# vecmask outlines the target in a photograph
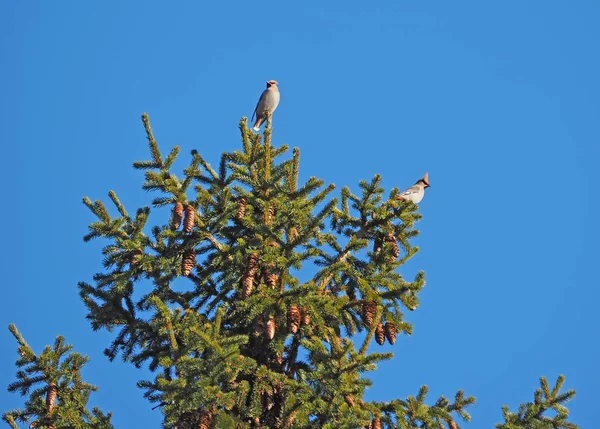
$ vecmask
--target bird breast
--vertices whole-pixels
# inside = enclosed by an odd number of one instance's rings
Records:
[[[280,98],[280,94],[277,88],[268,88],[265,92],[261,105],[258,110],[262,112],[268,110],[274,112],[279,103]]]

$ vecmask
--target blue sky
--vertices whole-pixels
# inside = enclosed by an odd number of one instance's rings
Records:
[[[112,336],[91,331],[75,285],[100,270],[102,241],[84,244],[82,239],[93,216],[81,203],[82,196],[107,200],[107,192],[114,189],[129,210],[148,204],[151,198],[140,189],[143,177],[130,163],[148,157],[140,115],[147,111],[163,153],[180,144],[184,161],[192,148],[216,164],[221,152],[240,148],[237,126],[240,116],[250,116],[266,79],[278,79],[282,97],[274,122],[274,143],[300,147],[302,177],[317,176],[342,188],[381,173],[387,188],[409,186],[428,170],[432,186],[421,206],[420,237],[414,242],[422,248],[404,272],[427,271],[421,307],[408,317],[415,325],[414,335],[378,350],[394,350],[396,358],[381,365],[367,398],[381,400],[415,394],[421,384],[429,384],[431,399],[462,389],[478,398],[469,427],[491,427],[501,420],[501,405],[529,401],[541,375],[554,379],[562,372],[579,395],[571,405],[573,422],[592,428],[600,356],[597,265],[599,152],[600,2],[508,1],[284,2],[92,2],[68,1],[54,2],[9,0],[0,3],[0,136],[5,186],[0,217],[3,226],[0,387],[14,380],[15,343],[5,327],[14,322],[37,352],[61,333],[91,360],[84,376],[100,387],[91,402],[113,412],[116,427],[159,427],[161,414],[145,401],[135,382],[150,375],[119,362],[109,363],[102,353]],[[0,388],[2,411],[23,405],[22,399]]]

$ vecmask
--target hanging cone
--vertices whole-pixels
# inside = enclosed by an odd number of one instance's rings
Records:
[[[397,259],[400,255],[400,249],[393,233],[389,232],[385,238],[386,242],[391,244],[391,254],[390,259],[393,261]]]
[[[458,429],[458,427],[456,423],[453,419],[448,419],[447,422],[449,429]]]
[[[182,274],[187,277],[191,273],[194,268],[196,264],[196,254],[194,250],[186,250],[183,257],[182,262]]]
[[[266,282],[268,286],[272,289],[275,289],[279,278],[278,274],[272,272],[268,272],[266,276]]]
[[[288,241],[292,241],[298,238],[299,234],[297,228],[294,226],[292,226],[289,231],[288,234]]]
[[[242,297],[247,298],[252,293],[254,285],[254,278],[258,271],[258,267],[259,255],[257,252],[253,252],[249,255],[247,263],[246,272],[242,279]]]
[[[200,415],[199,424],[198,428],[201,429],[209,429],[211,423],[212,417],[210,413],[208,411],[204,410],[205,411],[202,411]]]
[[[259,254],[256,252],[251,252],[248,258],[247,264],[246,275],[253,277],[255,276],[258,268]]]
[[[266,324],[265,328],[265,332],[267,337],[269,341],[273,339],[275,335],[276,329],[276,324],[275,320],[273,316],[271,316]]]
[[[291,412],[287,420],[287,427],[293,427],[295,420],[295,416],[296,412],[295,410]]]
[[[387,339],[389,343],[393,345],[396,341],[396,333],[397,333],[395,324],[391,322],[386,322],[385,327],[385,336]]]
[[[181,224],[184,210],[183,205],[181,202],[177,202],[173,208],[172,213],[171,224],[171,228],[175,230],[179,228]]]
[[[310,325],[311,319],[309,311],[307,307],[303,307],[301,312],[302,320],[302,324],[305,325]]]
[[[382,429],[382,427],[380,419],[377,417],[375,417],[372,421],[372,429]]]
[[[253,290],[254,282],[254,278],[250,276],[245,275],[242,279],[242,298],[246,298],[249,297]]]
[[[242,197],[242,198],[239,199],[238,206],[238,210],[236,216],[236,221],[241,221],[245,214],[247,202],[246,199]]]
[[[189,234],[192,230],[194,225],[196,211],[194,207],[190,205],[189,205],[185,207],[184,226],[184,232]]]
[[[347,393],[344,397],[345,402],[350,406],[348,407],[354,407],[355,405],[355,404],[354,400],[352,396],[348,394]]]
[[[58,391],[56,384],[52,383],[51,382],[48,386],[46,396],[46,405],[48,413],[51,413],[54,408],[57,397]]]
[[[265,218],[264,220],[266,225],[270,225],[271,224],[275,213],[275,209],[273,205],[269,205],[265,213]]]
[[[376,341],[379,345],[383,345],[385,341],[385,335],[384,330],[383,323],[378,323],[377,328],[376,326],[375,337]]]
[[[361,316],[364,324],[368,327],[372,325],[375,314],[377,309],[377,304],[373,301],[363,301],[362,305],[362,309]]]
[[[296,334],[298,330],[301,320],[301,314],[296,305],[293,305],[288,308],[287,315],[287,326],[288,332],[291,332],[292,334]]]

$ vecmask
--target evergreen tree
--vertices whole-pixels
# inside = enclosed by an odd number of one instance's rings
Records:
[[[506,405],[503,408],[505,423],[496,425],[496,429],[554,429],[558,428],[577,429],[577,425],[567,421],[569,410],[563,405],[575,396],[575,391],[571,390],[561,393],[560,391],[564,382],[564,376],[560,375],[557,380],[554,387],[551,390],[545,377],[541,377],[540,382],[540,388],[535,391],[534,398],[534,402],[520,405],[518,413],[511,413]],[[546,415],[550,409],[553,416]]]
[[[98,389],[94,386],[84,382],[81,377],[81,368],[89,361],[87,357],[71,351],[73,346],[66,344],[62,335],[56,338],[53,347],[47,346],[39,356],[35,354],[13,324],[8,327],[19,344],[18,350],[19,358],[15,364],[22,369],[17,372],[17,380],[8,386],[8,391],[17,392],[24,396],[33,388],[38,385],[30,394],[24,410],[13,410],[3,414],[3,419],[14,429],[18,429],[17,422],[32,421],[28,427],[43,429],[112,429],[111,414],[104,414],[95,406],[90,412],[86,407],[91,392]]]
[[[422,271],[409,281],[398,270],[420,250],[410,242],[418,233],[415,224],[422,218],[415,203],[398,199],[398,188],[385,193],[379,175],[359,183],[357,193],[344,186],[337,197],[332,196],[335,187],[312,176],[305,184],[298,180],[300,153],[297,147],[287,159],[288,148],[271,145],[271,116],[263,135],[252,133],[243,117],[239,125],[243,149],[222,155],[216,170],[196,151],[192,151],[191,162],[179,177],[171,170],[180,152],[177,146],[164,158],[153,136],[148,117],[142,115],[152,159],[133,163],[134,168],[145,171],[143,189],[160,193],[151,203],[158,215],[168,207],[170,218],[149,226],[151,207],[142,207],[131,216],[112,190],[108,194],[118,213],[112,216],[102,201],[83,200],[96,217],[84,239],[103,238],[110,241],[103,249],[105,271],[94,276],[95,285],[81,282],[79,286],[92,328],[115,331],[114,341],[104,351],[111,361],[118,356],[138,367],[147,364],[155,379],[138,382],[146,397],[164,411],[164,428],[429,428],[459,429],[458,421],[470,421],[467,409],[476,399],[460,390],[450,399],[443,397],[427,402],[428,386],[422,386],[414,396],[382,402],[363,400],[365,390],[372,382],[364,375],[393,354],[373,352],[375,344],[395,343],[413,332],[407,315],[419,307],[419,294],[426,281]],[[563,405],[575,392],[560,393],[562,376],[551,391],[544,378],[532,404],[523,404],[516,415],[504,409],[505,424],[497,425],[498,429],[545,428],[577,428],[567,421],[567,409]],[[5,415],[7,421],[35,416],[48,427],[110,427],[110,421],[95,409],[94,416],[106,426],[91,426],[90,414],[78,409],[87,421],[79,426],[60,425],[41,398],[53,381],[58,387],[59,405],[70,406],[60,395],[59,377],[45,377],[46,387],[33,393],[25,411],[14,411]],[[544,414],[551,409],[557,413],[553,418]],[[15,334],[24,349],[29,347]],[[72,374],[65,368],[61,374]]]

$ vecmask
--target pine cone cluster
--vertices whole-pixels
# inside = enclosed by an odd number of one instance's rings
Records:
[[[287,326],[288,332],[291,332],[292,334],[296,334],[299,328],[300,324],[302,320],[302,316],[297,306],[292,304],[288,309],[287,314]]]
[[[58,391],[56,384],[52,383],[51,382],[48,386],[46,396],[46,405],[48,413],[51,413],[54,408],[57,397]]]
[[[183,215],[184,210],[183,205],[181,202],[177,202],[173,208],[172,213],[171,223],[171,227],[173,230],[177,230],[180,226],[182,221]]]
[[[385,327],[385,336],[390,344],[393,345],[396,341],[396,335],[397,333],[395,324],[391,322],[386,322]]]
[[[246,271],[242,279],[242,297],[247,298],[252,293],[254,285],[254,278],[258,270],[259,253],[254,252],[249,255],[247,264]]]
[[[383,345],[385,341],[385,335],[384,330],[383,323],[379,322],[376,328],[375,335],[376,342],[380,345]]]
[[[191,273],[194,268],[196,264],[196,254],[194,250],[190,249],[185,251],[184,254],[182,261],[182,272],[183,276],[187,277]]]
[[[362,306],[361,316],[364,324],[368,327],[372,325],[376,311],[377,311],[377,306],[375,301],[363,301]]]
[[[195,217],[196,211],[194,207],[190,205],[189,205],[185,207],[184,219],[183,224],[184,222],[184,229],[183,229],[185,233],[189,233],[192,231],[195,221]]]

